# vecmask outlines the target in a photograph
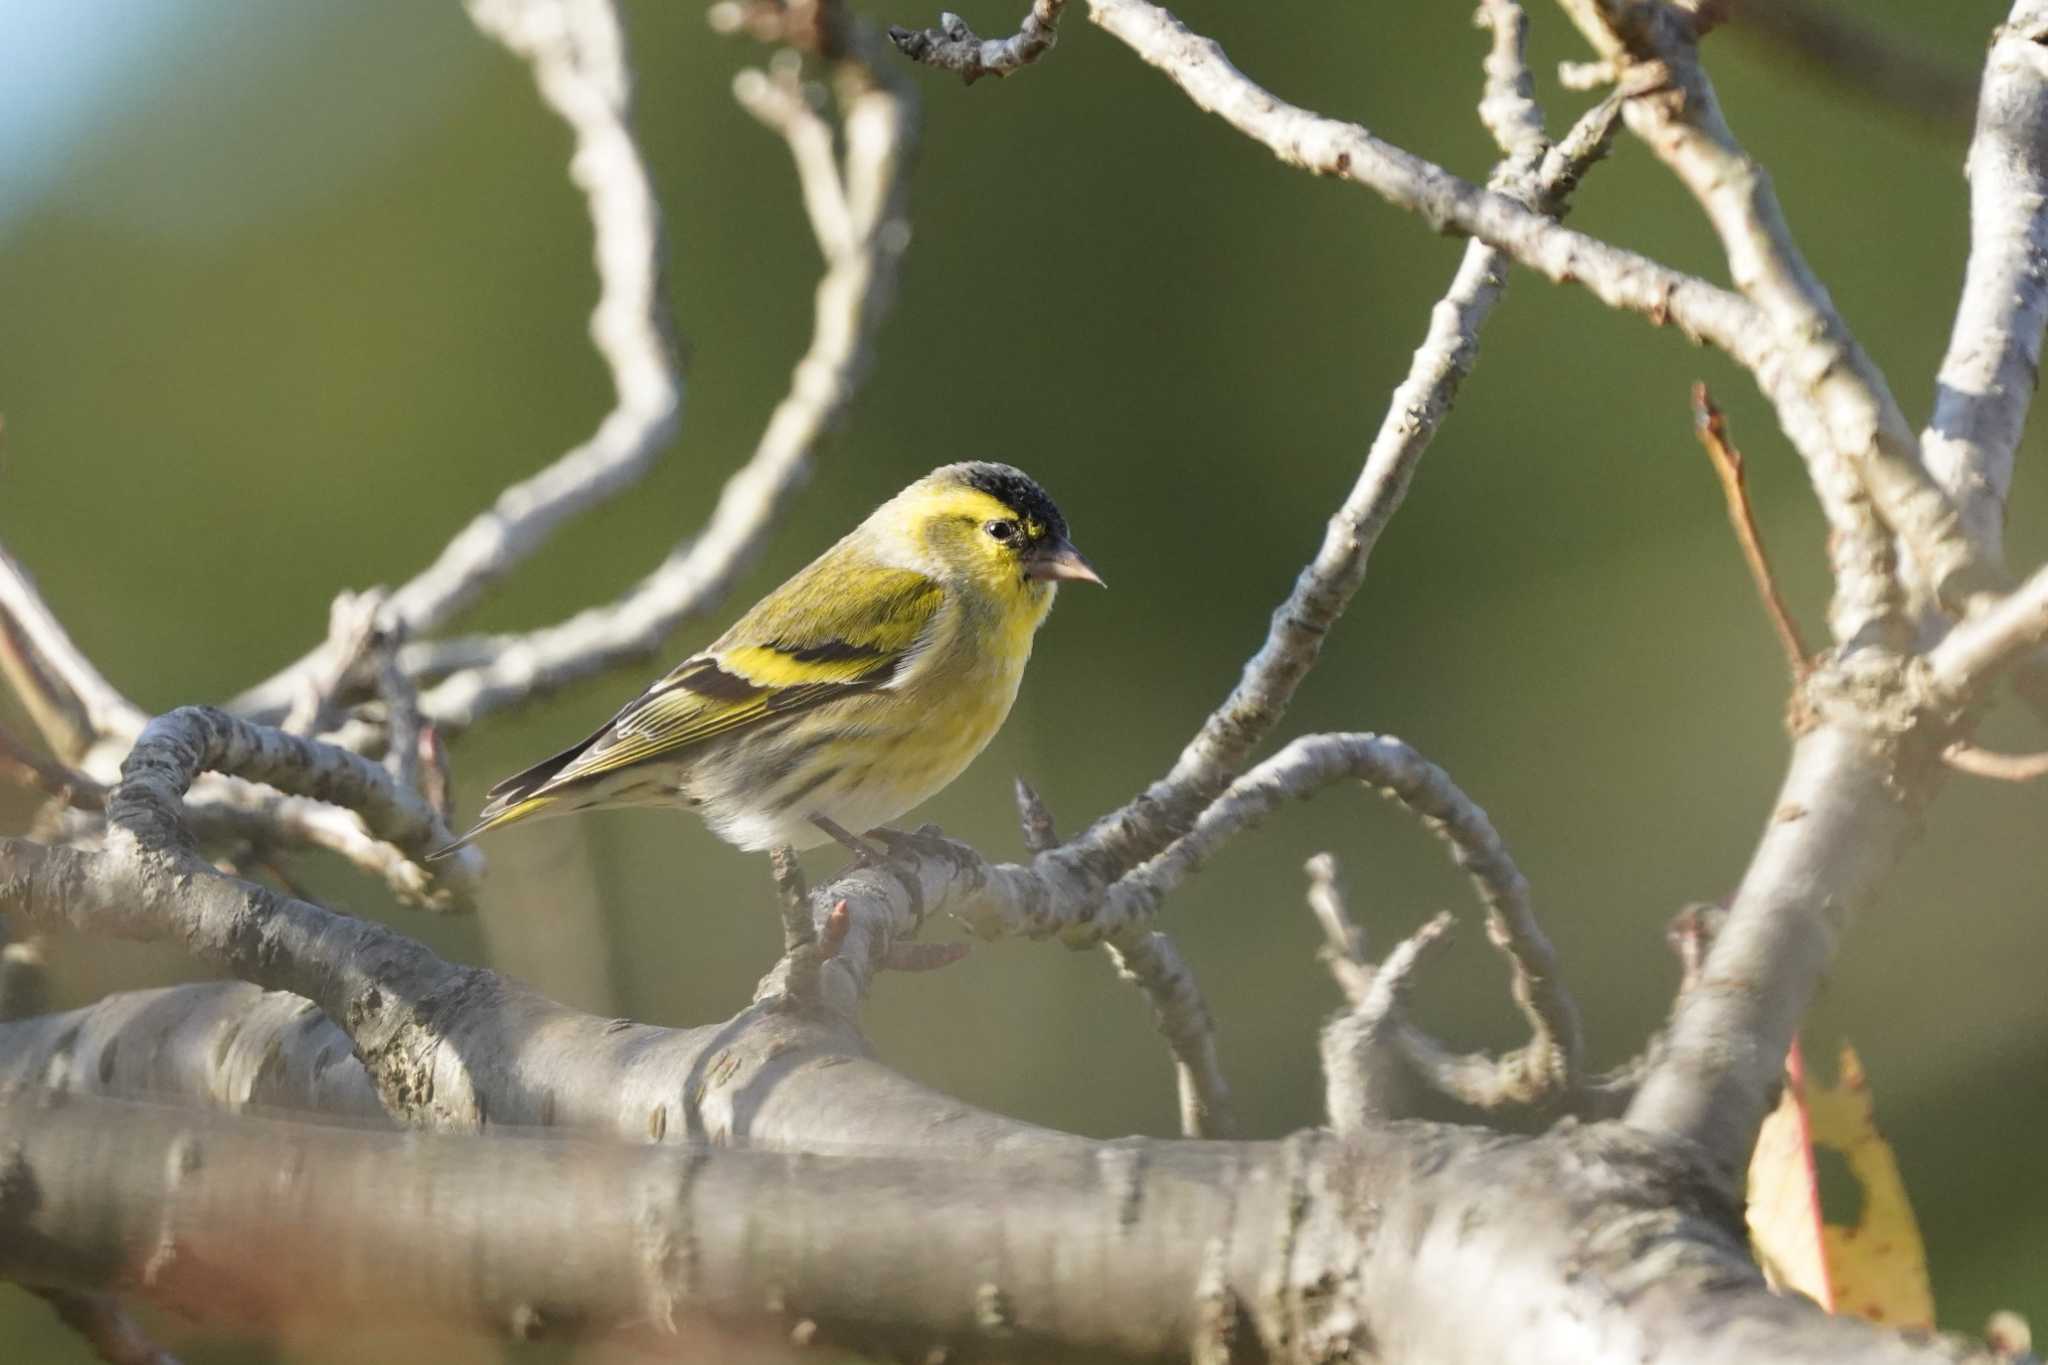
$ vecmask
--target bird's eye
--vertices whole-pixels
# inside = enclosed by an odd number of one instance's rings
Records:
[[[983,529],[997,542],[1007,544],[1017,536],[1019,528],[1015,520],[999,519],[988,522]]]

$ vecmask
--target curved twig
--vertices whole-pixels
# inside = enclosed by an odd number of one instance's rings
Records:
[[[391,618],[417,637],[443,624],[543,547],[561,525],[636,482],[671,440],[680,422],[684,386],[674,358],[662,267],[662,231],[657,198],[629,125],[630,83],[623,30],[610,0],[469,0],[468,9],[478,28],[530,63],[542,98],[568,123],[576,141],[569,171],[585,192],[594,232],[600,295],[589,324],[591,338],[611,374],[616,401],[591,436],[538,473],[507,488],[451,540],[432,564],[390,594]],[[324,644],[233,702],[237,712],[272,720],[299,695],[304,678],[325,666],[330,647]]]
[[[289,797],[300,796],[355,812],[374,839],[391,846],[424,873],[426,855],[453,839],[441,816],[415,789],[399,783],[385,768],[339,748],[243,721],[210,707],[184,707],[149,722],[123,764],[122,781],[106,799],[109,827],[150,849],[187,848],[185,796],[203,772],[217,772],[276,788]],[[464,848],[435,866],[433,875],[450,898],[465,901],[482,869],[481,857]],[[263,827],[273,829],[285,823],[272,812]]]
[[[811,342],[747,463],[728,479],[707,522],[636,586],[614,602],[585,610],[564,622],[525,633],[419,643],[402,652],[401,665],[409,677],[436,681],[419,700],[426,721],[452,732],[608,669],[655,655],[682,623],[713,608],[757,555],[795,490],[803,483],[821,441],[842,420],[872,362],[874,337],[893,297],[900,259],[908,244],[907,189],[918,124],[914,95],[887,80],[863,79],[844,97],[843,150],[835,167],[827,133],[790,80],[743,72],[735,93],[751,112],[790,141],[802,189],[828,267],[817,288]],[[872,69],[863,55],[870,39],[855,25],[845,64],[861,74]]]
[[[1072,895],[1105,885],[1183,833],[1205,805],[1221,792],[1271,732],[1320,654],[1325,639],[1363,582],[1377,540],[1401,505],[1417,464],[1435,437],[1465,376],[1477,359],[1480,331],[1505,288],[1504,253],[1476,241],[1469,247],[1381,421],[1358,479],[1328,523],[1317,554],[1302,570],[1287,598],[1274,610],[1266,639],[1246,664],[1238,683],[1179,754],[1171,769],[1126,805],[1098,820],[1066,846],[1036,860],[1040,873],[1067,884]],[[1560,143],[1503,163],[1496,180],[1546,213],[1558,213],[1586,170],[1606,154],[1619,112],[1614,103],[1604,103],[1585,114]],[[1513,104],[1496,77],[1487,98],[1498,108]],[[1492,60],[1512,91],[1512,70],[1498,54]],[[1517,43],[1520,29],[1509,27],[1495,45]]]

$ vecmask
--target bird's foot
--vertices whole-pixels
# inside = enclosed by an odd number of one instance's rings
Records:
[[[890,862],[890,852],[849,831],[835,821],[823,815],[813,815],[809,817],[811,823],[851,853],[857,865],[864,868],[883,868]]]
[[[867,832],[866,839],[880,842],[886,848],[891,859],[919,856],[944,856],[950,847],[938,825],[926,823],[909,832],[882,826]]]

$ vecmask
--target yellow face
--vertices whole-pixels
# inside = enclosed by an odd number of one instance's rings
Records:
[[[1051,530],[1042,521],[1020,514],[999,499],[977,489],[951,486],[928,489],[913,500],[909,509],[915,536],[944,565],[992,588],[1002,586],[1034,596],[1049,595],[1053,584],[1026,573],[1032,557],[1045,546]]]

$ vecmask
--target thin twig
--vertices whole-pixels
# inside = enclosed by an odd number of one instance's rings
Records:
[[[915,96],[868,60],[872,37],[858,24],[850,26],[840,67],[853,79],[843,82],[840,161],[831,175],[810,107],[787,81],[757,74],[736,82],[736,94],[764,123],[789,137],[802,189],[828,267],[816,290],[812,339],[746,464],[728,479],[706,524],[674,548],[653,572],[614,602],[585,610],[564,622],[525,633],[420,643],[403,652],[400,665],[416,680],[440,679],[421,698],[422,714],[445,734],[471,726],[493,713],[543,697],[577,680],[657,654],[681,624],[713,608],[753,560],[806,476],[823,441],[843,419],[872,364],[874,337],[894,295],[899,263],[910,239],[906,188],[918,129]]]
[[[1367,956],[1365,935],[1348,912],[1338,878],[1335,858],[1325,852],[1307,860],[1307,901],[1326,939],[1319,952],[1349,1004],[1320,1031],[1320,1050],[1325,1079],[1325,1107],[1331,1126],[1342,1134],[1407,1114],[1414,1077],[1407,1062],[1404,1034],[1413,1031],[1398,1010],[1414,972],[1427,952],[1447,935],[1453,922],[1449,912],[1440,913],[1375,966]]]
[[[1952,693],[1964,694],[1978,687],[1988,677],[2048,642],[2048,567],[2043,567],[2010,593],[1989,602],[1968,619],[1960,623],[1926,654],[1928,667],[1933,677]]]
[[[317,665],[300,674],[300,694],[278,727],[289,733],[310,736],[327,731],[334,722],[336,711],[350,693],[364,689],[382,644],[381,621],[387,596],[379,589],[359,593],[340,591],[331,603],[328,633]]]
[[[1783,648],[1794,680],[1804,677],[1810,667],[1811,654],[1779,590],[1748,498],[1743,457],[1727,438],[1724,419],[1704,383],[1695,383],[1692,393],[1695,433],[1708,455],[1725,495],[1728,516],[1755,584]]]
[[[1026,850],[1036,855],[1058,846],[1060,842],[1054,818],[1038,792],[1022,776],[1014,779],[1014,795],[1018,811],[1023,840]]]
[[[1586,1117],[1615,1112],[1621,1104],[1614,1075],[1582,1076],[1577,1085],[1566,1089],[1539,1049],[1530,1046],[1496,1057],[1484,1052],[1457,1053],[1408,1020],[1400,1007],[1421,959],[1447,939],[1454,924],[1448,912],[1440,913],[1375,965],[1367,954],[1364,934],[1345,908],[1334,857],[1321,853],[1307,861],[1308,903],[1324,933],[1325,943],[1318,953],[1341,988],[1350,1007],[1327,1024],[1321,1039],[1327,1110],[1340,1132],[1409,1115],[1424,1091],[1483,1119],[1514,1113],[1553,1116],[1566,1112]]]
[[[1308,881],[1306,901],[1326,940],[1318,955],[1327,964],[1348,1001],[1356,1006],[1369,988],[1371,978],[1366,936],[1349,912],[1339,879],[1336,859],[1326,852],[1308,858],[1304,868]]]
[[[1213,1016],[1195,976],[1169,935],[1156,931],[1133,931],[1109,940],[1104,945],[1121,978],[1141,988],[1153,1006],[1155,1024],[1167,1042],[1174,1060],[1181,1129],[1185,1136],[1211,1138],[1233,1136],[1238,1130],[1234,1101],[1217,1052]]]
[[[1380,139],[1361,126],[1325,117],[1291,104],[1256,84],[1230,63],[1217,43],[1191,31],[1169,12],[1147,0],[1090,0],[1090,18],[1177,84],[1200,108],[1214,113],[1274,153],[1282,162],[1359,184],[1437,228],[1478,238],[1555,282],[1579,284],[1609,306],[1679,328],[1689,338],[1709,342],[1747,365],[1760,365],[1772,350],[1768,336],[1758,331],[1755,306],[1735,294],[1641,256],[1561,226],[1508,195],[1485,190]]]
[[[1393,393],[1353,488],[1327,523],[1321,545],[1272,616],[1267,635],[1237,683],[1163,775],[1135,799],[1099,820],[1067,845],[1035,860],[1040,873],[1081,893],[1091,884],[1098,887],[1164,848],[1237,775],[1277,724],[1351,599],[1365,580],[1372,550],[1404,499],[1414,473],[1478,356],[1480,332],[1506,287],[1505,253],[1476,241],[1469,245],[1446,292],[1437,304],[1407,374]],[[1605,101],[1582,116],[1563,140],[1538,157],[1508,158],[1496,174],[1496,183],[1547,213],[1558,212],[1585,171],[1606,154],[1618,117],[1618,105]],[[1519,28],[1497,29],[1493,70],[1504,67],[1499,45],[1519,38]]]
[[[1017,33],[1002,39],[981,40],[958,14],[942,13],[938,27],[916,30],[891,25],[886,34],[897,49],[914,61],[959,74],[968,86],[984,76],[1004,77],[1033,63],[1051,51],[1057,40],[1057,24],[1067,0],[1034,0]]]
[[[1637,6],[1622,0],[1561,0],[1601,57],[1616,65],[1629,125],[1694,195],[1720,239],[1733,282],[1762,312],[1773,352],[1768,364],[1750,366],[1806,460],[1830,526],[1836,593],[1829,617],[1838,641],[1903,644],[1909,635],[1892,549],[1893,535],[1908,551],[1910,576],[1952,610],[1999,580],[2000,572],[1960,530],[1954,505],[1922,463],[1920,447],[1882,373],[1851,332],[1798,247],[1768,177],[1737,140],[1697,59],[1697,36],[1691,16],[1669,6]],[[1820,431],[1804,420],[1817,415]]]
[[[792,953],[817,938],[808,900],[808,885],[795,849],[780,845],[770,851],[771,870],[777,889],[781,912],[785,953]]]
[[[432,564],[390,594],[391,617],[417,638],[441,626],[545,546],[560,526],[635,483],[670,442],[680,423],[684,386],[674,358],[662,263],[662,226],[652,183],[630,127],[630,79],[622,26],[610,0],[469,0],[467,8],[478,28],[530,63],[541,97],[568,123],[576,141],[569,174],[585,193],[592,225],[600,295],[591,318],[590,336],[614,383],[614,404],[589,437],[539,472],[501,491],[494,503],[455,535]],[[300,694],[302,678],[322,666],[329,649],[325,644],[236,700],[235,710],[273,720]]]
[[[1354,1133],[1364,1126],[1406,1116],[1414,1072],[1405,1054],[1415,1051],[1415,1039],[1402,1036],[1408,1032],[1399,1012],[1423,958],[1446,940],[1455,921],[1450,911],[1440,912],[1392,950],[1382,962],[1371,968],[1369,984],[1348,1010],[1342,1011],[1325,1026],[1320,1035],[1320,1053],[1325,1075],[1325,1109],[1332,1128],[1341,1133]]]
[[[1965,742],[1957,742],[1944,749],[1942,757],[1944,763],[1957,771],[1975,776],[2015,783],[2031,782],[2048,775],[2048,752],[2012,754],[1986,750]]]
[[[1534,83],[1525,56],[1527,17],[1519,0],[1483,0],[1474,20],[1492,31],[1493,42],[1483,64],[1486,85],[1477,112],[1503,155],[1532,168],[1549,146],[1542,113],[1533,96]]]
[[[66,762],[82,765],[102,739],[128,740],[138,733],[148,717],[109,683],[71,639],[20,563],[0,548],[0,669],[50,746]]]
[[[106,788],[88,775],[55,760],[36,754],[4,728],[0,726],[0,778],[39,792],[55,800],[80,809],[94,811],[102,809]]]
[[[1304,736],[1246,773],[1204,811],[1188,834],[1119,880],[1101,899],[1063,904],[1054,888],[1025,869],[989,868],[975,901],[957,911],[983,934],[1061,935],[1067,942],[1118,941],[1149,924],[1166,895],[1200,867],[1225,840],[1267,816],[1285,800],[1306,797],[1341,779],[1359,779],[1411,810],[1449,849],[1488,909],[1489,937],[1510,961],[1512,994],[1532,1033],[1521,1057],[1535,1087],[1568,1095],[1578,1088],[1583,1044],[1577,1010],[1561,980],[1554,950],[1535,918],[1526,881],[1485,814],[1443,771],[1397,738],[1363,734]]]
[[[1120,978],[1142,990],[1151,1004],[1156,1027],[1166,1040],[1173,1060],[1182,1133],[1193,1138],[1231,1136],[1238,1130],[1234,1106],[1216,1047],[1213,1014],[1194,974],[1170,936],[1155,930],[1135,929],[1102,944]],[[1059,846],[1054,817],[1038,793],[1021,777],[1013,785],[1025,845],[1034,855]]]

